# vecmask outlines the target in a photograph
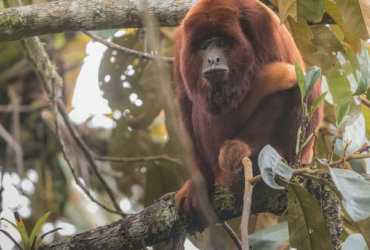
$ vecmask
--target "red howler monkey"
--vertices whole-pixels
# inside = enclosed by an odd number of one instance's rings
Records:
[[[297,133],[302,118],[301,97],[297,83],[293,63],[295,59],[304,68],[304,62],[291,36],[273,12],[257,0],[200,0],[192,8],[176,32],[175,43],[175,75],[178,85],[178,96],[181,108],[183,124],[191,139],[196,163],[205,178],[208,188],[213,187],[216,182],[233,190],[242,191],[244,186],[241,164],[242,157],[250,157],[254,166],[254,174],[258,169],[256,159],[262,148],[268,144],[272,145],[288,162],[294,162]],[[175,196],[176,205],[188,211],[193,210],[193,185],[190,179]],[[313,131],[315,123],[320,124],[322,117],[321,106],[316,112],[308,127],[307,136]],[[307,100],[309,105],[321,94],[320,85],[316,84]],[[302,160],[309,161],[312,153],[312,141],[303,149]]]

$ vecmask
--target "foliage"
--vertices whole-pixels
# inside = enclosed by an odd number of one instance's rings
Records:
[[[291,247],[298,249],[332,249],[331,237],[322,209],[314,197],[309,194],[306,189],[293,182],[304,183],[304,179],[294,179],[290,181],[293,174],[292,169],[287,166],[275,150],[268,144],[261,152],[259,156],[259,166],[264,182],[272,188],[277,189],[281,189],[282,185],[277,185],[275,179],[281,177],[283,181],[279,181],[287,188],[288,194],[288,223],[290,243]],[[331,160],[315,159],[313,164],[302,176],[319,182],[331,190],[341,204],[342,210],[351,224],[361,232],[363,237],[354,236],[347,241],[347,246],[363,245],[364,238],[369,247],[370,237],[364,228],[369,228],[370,216],[369,210],[370,204],[370,184],[360,175],[352,170],[332,168],[324,162],[329,162]],[[303,72],[299,65],[295,63],[298,82],[302,96],[302,108],[307,109],[304,99],[309,91],[319,78],[320,74],[313,78],[313,71],[320,72],[315,66],[309,69],[310,75],[303,77]],[[337,115],[336,123],[338,130],[349,120],[349,115],[351,101],[348,101],[341,106]],[[329,182],[325,176],[330,176],[333,181],[334,185]],[[320,175],[316,176],[314,171],[320,171]],[[321,206],[325,206],[325,201],[322,201]],[[316,106],[319,101],[315,101],[313,105]],[[346,148],[352,143],[347,142]],[[301,151],[303,147],[297,146]],[[313,84],[311,79],[316,80]],[[321,95],[318,100],[323,99]],[[310,110],[316,109],[311,107]],[[296,144],[300,144],[299,140]]]
[[[63,228],[57,228],[47,232],[42,235],[41,235],[39,239],[37,239],[37,235],[39,232],[42,226],[43,225],[50,214],[50,212],[47,213],[38,220],[34,227],[30,236],[29,236],[22,219],[21,218],[17,212],[14,213],[14,219],[15,217],[16,224],[15,224],[7,219],[3,218],[1,218],[1,220],[5,220],[7,222],[17,230],[21,236],[23,245],[22,249],[19,245],[18,247],[22,250],[37,250],[41,244],[45,236],[49,234],[57,231]],[[16,240],[9,234],[7,234],[5,230],[0,230],[3,233],[8,237],[14,242],[16,242]]]
[[[292,35],[308,68],[306,72],[296,64],[297,77],[302,96],[302,104],[308,121],[321,103],[325,104],[325,122],[317,125],[315,134],[305,135],[316,140],[316,157],[311,165],[299,165],[307,174],[297,176],[294,172],[296,167],[285,162],[270,145],[263,149],[258,160],[264,182],[271,188],[288,190],[288,222],[277,224],[279,218],[272,216],[260,216],[250,223],[252,245],[257,249],[276,249],[290,238],[291,245],[298,249],[318,249],[329,246],[332,235],[328,234],[328,220],[322,201],[313,195],[307,184],[314,181],[322,190],[335,196],[342,209],[343,249],[366,249],[370,244],[369,185],[361,175],[370,173],[370,159],[356,159],[348,161],[343,158],[354,153],[366,143],[370,143],[370,108],[362,104],[361,99],[369,99],[370,69],[369,51],[370,11],[367,0],[270,0],[278,9],[280,18]],[[89,114],[90,118],[81,122],[79,129],[86,143],[98,154],[120,157],[137,157],[161,155],[177,156],[171,137],[172,131],[167,131],[165,113],[156,89],[156,67],[149,61],[142,60],[107,48],[102,58],[99,70],[99,86],[103,96],[108,102],[111,111],[103,115],[116,125],[112,131],[91,126],[98,114]],[[49,214],[37,221],[34,217],[42,216],[37,212],[53,210],[56,219],[67,217],[80,232],[118,218],[99,211],[98,216],[85,209],[91,202],[74,185],[65,162],[61,159],[59,146],[52,132],[54,118],[49,110],[22,112],[20,128],[26,169],[36,169],[39,177],[35,194],[31,196],[33,213],[31,218],[24,222],[16,219],[16,223],[8,222],[21,233],[24,249],[32,249],[42,237],[35,242],[36,235]],[[180,166],[171,162],[159,160],[149,161],[102,163],[99,166],[120,200],[130,204],[131,212],[136,212],[151,204],[165,193],[178,190],[187,177]],[[59,34],[43,37],[47,48],[65,82],[63,91],[68,110],[72,109],[73,92],[89,40],[86,36],[73,34]],[[24,58],[18,43],[0,43],[0,106],[12,103],[8,93],[8,87],[20,82],[19,95],[22,105],[37,107],[45,99],[36,76],[25,66],[12,77],[2,82],[2,77]],[[68,148],[78,176],[83,177],[85,185],[95,191],[94,195],[109,205],[95,177],[90,175],[88,165],[71,138],[67,136]],[[122,35],[110,38],[113,42],[125,47],[155,54],[146,44],[144,30],[128,29],[117,31]],[[161,29],[161,56],[173,56],[172,49],[173,29]],[[206,232],[190,238],[195,245],[205,249],[213,247],[215,243],[210,237],[210,229]],[[306,98],[317,81],[321,81],[323,94],[308,108]],[[211,232],[223,248],[232,249],[234,245],[226,234],[219,228]],[[1,113],[0,122],[8,131],[13,131],[12,115]],[[298,132],[296,152],[300,152],[309,140],[300,140],[305,133],[304,123]],[[0,157],[14,158],[4,141],[0,139]],[[116,31],[100,31],[101,36],[108,38]],[[7,171],[15,172],[15,162],[10,161]],[[239,220],[233,220],[231,226],[238,232]],[[35,225],[29,237],[26,228],[30,225]],[[343,160],[333,168],[330,164],[338,160]],[[171,65],[167,65],[166,70],[172,71]],[[156,250],[165,246],[155,246]],[[331,152],[334,158],[327,157]],[[4,8],[0,0],[0,9]],[[304,242],[301,247],[297,242]]]

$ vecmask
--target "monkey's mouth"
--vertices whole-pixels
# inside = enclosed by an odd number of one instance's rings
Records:
[[[221,82],[227,78],[229,73],[229,69],[225,67],[220,67],[216,68],[211,68],[207,69],[202,72],[203,75],[207,80],[209,82],[212,84],[216,83]]]
[[[225,67],[216,67],[218,68],[214,67],[216,68],[209,68],[205,70],[202,72],[204,76],[205,75],[211,74],[224,73],[229,72],[229,69]]]

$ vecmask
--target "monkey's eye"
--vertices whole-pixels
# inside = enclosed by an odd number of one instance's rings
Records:
[[[207,48],[208,47],[204,44],[201,44],[198,48],[199,51],[205,51]]]
[[[227,48],[228,46],[228,42],[226,41],[220,41],[219,43],[219,47],[222,48]]]

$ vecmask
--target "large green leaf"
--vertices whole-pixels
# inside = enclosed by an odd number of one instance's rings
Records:
[[[300,65],[295,61],[294,63],[295,65],[295,70],[299,87],[300,88],[301,96],[302,101],[306,96],[307,95],[306,90],[306,83],[304,74],[302,69]]]
[[[343,21],[340,11],[337,5],[333,2],[329,0],[326,0],[325,9],[328,14],[335,22],[342,31],[346,38],[348,42],[357,53],[361,50],[361,46],[360,39],[356,37],[353,33],[346,25]],[[333,31],[332,27],[331,28]]]
[[[21,236],[23,245],[25,249],[29,249],[30,247],[29,236],[26,228],[21,217],[20,216],[17,212],[14,212],[14,217],[16,221],[16,224],[18,228],[19,232]]]
[[[274,178],[276,174],[282,177],[287,180],[289,180],[292,178],[293,172],[292,168],[283,162],[283,158],[278,154],[274,148],[267,144],[261,151],[258,158],[258,163],[262,177],[265,183],[272,188],[277,189],[285,189],[276,183]]]
[[[359,0],[359,5],[363,14],[365,24],[367,29],[368,35],[369,37],[370,35],[370,10],[369,1],[367,0]]]
[[[278,0],[279,18],[280,16],[281,23],[282,23],[289,17],[290,17],[296,21],[297,21],[297,4],[296,0]]]
[[[323,16],[325,8],[325,0],[278,0],[278,5],[280,16],[281,22],[284,22],[288,16],[292,16],[296,21],[305,21],[320,22]]]
[[[298,185],[294,184],[290,184],[287,186],[288,194],[288,211],[289,213],[288,222],[291,247],[300,250],[312,249],[313,250],[324,250],[333,249],[331,241],[331,235],[329,231],[321,209],[316,199],[313,198],[305,189]]]
[[[34,227],[30,236],[30,244],[32,245],[35,239],[35,238],[39,232],[42,226],[45,222],[46,220],[49,216],[51,212],[48,212],[45,214],[39,219]]]
[[[331,94],[333,102],[333,106],[335,118],[334,122],[336,123],[339,111],[342,106],[346,103],[350,101],[351,103],[349,112],[347,114],[348,118],[345,125],[347,126],[351,124],[356,121],[361,113],[361,103],[358,97],[352,96],[352,92],[351,85],[346,77],[342,75],[338,69],[333,68],[327,72],[326,78],[325,78]]]
[[[355,172],[350,170],[340,169],[330,169],[332,178],[335,185],[339,191],[342,195],[342,203],[344,207],[353,220],[356,222],[366,219],[370,216],[370,186],[368,182],[360,175]]]
[[[344,22],[355,35],[362,39],[368,39],[369,37],[364,19],[364,15],[363,15],[361,7],[359,3],[359,0],[336,0],[336,2],[338,6]]]
[[[302,21],[302,20],[306,21],[319,22],[321,21],[325,10],[325,0],[297,0],[298,20],[298,21]]]
[[[309,27],[311,31],[314,38],[312,40],[313,45],[316,47],[317,51],[315,54],[315,57],[320,64],[318,65],[322,70],[324,75],[326,75],[326,71],[335,65],[337,65],[337,60],[336,56],[337,52],[345,53],[345,50],[342,44],[329,28],[323,25],[315,25]]]
[[[305,76],[306,86],[306,95],[309,95],[313,87],[317,82],[320,78],[321,74],[321,69],[316,66],[312,66],[307,72]]]
[[[274,250],[276,249],[289,238],[288,226],[287,222],[283,222],[276,225],[252,234],[249,237],[250,242],[253,248],[253,249]]]
[[[320,104],[324,101],[326,96],[328,93],[328,91],[325,92],[321,94],[318,98],[314,100],[309,110],[309,116],[311,117]]]
[[[347,116],[350,109],[351,102],[349,101],[345,103],[341,106],[341,107],[338,113],[337,118],[337,127],[339,128],[345,123],[348,121],[349,117]]]
[[[317,48],[313,45],[312,40],[314,38],[309,26],[308,25],[305,21],[301,21],[300,23],[296,22],[290,15],[287,20],[288,20],[290,31],[299,50],[307,66],[317,65],[318,63],[317,59],[315,57],[315,53],[317,52]]]
[[[367,244],[368,248],[370,248],[370,217],[369,217],[366,219],[358,222],[357,225],[365,240]]]

